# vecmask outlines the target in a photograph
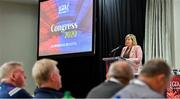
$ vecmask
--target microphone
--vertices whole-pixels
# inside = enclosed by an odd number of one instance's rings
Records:
[[[111,49],[111,53],[112,53],[117,50],[121,48],[121,45],[119,45],[119,46],[115,48],[112,50]]]

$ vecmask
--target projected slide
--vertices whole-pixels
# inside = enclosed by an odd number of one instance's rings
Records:
[[[91,52],[93,49],[93,41],[92,43],[93,37],[93,31],[92,27],[93,21],[93,0],[49,0],[40,3],[40,7],[39,32],[39,56],[54,55],[68,54],[84,52]]]

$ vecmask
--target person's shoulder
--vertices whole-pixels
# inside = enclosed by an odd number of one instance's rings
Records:
[[[46,93],[38,93],[32,98],[46,98],[44,97],[49,98],[53,98],[54,96],[54,95]]]
[[[63,93],[59,92],[60,91],[53,90],[49,88],[37,88],[35,91],[33,99],[34,98],[62,98],[63,97]]]
[[[113,97],[113,98],[122,97],[129,97],[129,95],[133,89],[132,90],[131,85],[128,85],[126,86],[122,89],[117,92]]]
[[[10,84],[5,83],[1,83],[1,85],[0,92],[2,96],[0,97],[5,97],[12,98],[10,97],[15,98],[22,98],[20,97],[25,98],[30,98],[31,97],[28,92],[27,92],[22,88],[14,86]]]
[[[141,49],[141,46],[139,45],[134,45],[134,48],[137,49]]]
[[[11,96],[15,95],[16,94],[22,90],[22,88],[16,87],[14,87],[14,88],[10,90],[8,94]]]
[[[94,92],[98,91],[104,86],[105,82],[103,82],[99,84],[92,88],[90,92]]]
[[[18,87],[6,86],[7,88],[2,90],[1,93],[2,91],[3,95],[2,97],[16,98],[31,98],[31,95],[22,88]]]
[[[48,98],[52,98],[53,97],[50,91],[46,89],[40,88],[36,88],[34,94],[35,92],[35,94],[33,98],[44,98],[44,97]]]
[[[32,97],[25,89],[18,87],[17,87],[13,88],[13,89],[9,91],[9,95],[13,97],[22,98],[31,98]]]
[[[141,47],[140,45],[134,45],[134,47],[138,48],[142,48]]]
[[[123,50],[127,49],[127,46],[125,46],[124,45]]]
[[[93,98],[98,95],[97,94],[97,93],[102,91],[99,90],[102,90],[103,85],[104,87],[105,82],[100,83],[99,85],[97,85],[90,90],[87,95],[86,98]]]

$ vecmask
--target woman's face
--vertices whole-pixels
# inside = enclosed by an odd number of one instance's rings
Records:
[[[133,45],[133,41],[132,41],[131,37],[127,37],[125,40],[125,45],[130,47],[131,46]]]

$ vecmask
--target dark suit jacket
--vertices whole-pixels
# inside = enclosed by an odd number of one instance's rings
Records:
[[[110,81],[105,81],[107,82],[104,82],[97,86],[92,89],[88,94],[86,98],[110,98],[117,92],[124,87],[122,84]]]
[[[0,84],[0,99],[5,99],[14,98],[18,99],[19,98],[32,98],[32,96],[25,90],[19,87],[17,87],[13,85],[3,82],[1,83]]]
[[[48,88],[36,88],[34,94],[35,95],[34,97],[35,99],[39,98],[37,99],[42,98],[42,99],[45,98],[51,98],[49,99],[56,98],[62,98],[63,96],[63,94],[61,92],[54,89]]]

